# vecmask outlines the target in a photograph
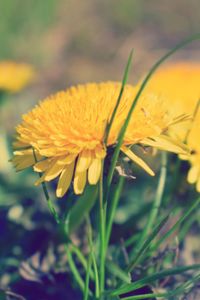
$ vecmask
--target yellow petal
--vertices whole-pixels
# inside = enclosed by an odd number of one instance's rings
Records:
[[[125,154],[132,160],[141,167],[149,174],[152,176],[156,175],[155,174],[149,166],[140,158],[136,155],[129,149],[124,146],[121,149],[121,151]]]
[[[45,181],[49,181],[55,178],[62,172],[63,168],[63,166],[58,164],[58,163],[59,162],[55,161],[49,170],[46,172],[45,177]]]
[[[199,173],[199,167],[197,166],[192,166],[189,171],[188,174],[187,179],[190,184],[193,184],[197,181]]]
[[[182,160],[188,160],[190,156],[187,154],[179,154],[179,158]]]
[[[13,145],[12,143],[14,149],[19,148],[31,147],[30,146],[30,144],[24,143],[18,140],[14,142],[13,141]]]
[[[58,161],[56,160],[49,169],[49,170],[46,171],[45,174],[46,172],[45,177],[45,181],[50,181],[57,177],[62,171],[63,170],[63,166],[58,164]]]
[[[181,142],[164,135],[160,135],[162,136],[151,138],[153,139],[147,139],[149,138],[142,140],[142,142],[140,143],[154,147],[158,149],[176,153],[181,154],[187,154],[191,151],[189,151],[188,147]]]
[[[15,163],[14,159],[13,162],[15,166],[16,170],[16,171],[20,171],[29,167],[33,165],[35,162],[34,158],[30,156],[25,157],[27,156],[23,157],[20,157],[22,158]]]
[[[33,168],[35,172],[44,172],[50,165],[50,160],[46,159],[46,160],[41,161],[35,164]]]
[[[76,167],[76,172],[82,172],[86,171],[89,167],[91,162],[92,156],[91,151],[87,150],[83,151],[81,151],[83,152],[79,155]]]
[[[67,191],[71,183],[73,175],[74,170],[74,166],[75,162],[74,160],[73,162],[65,167],[60,176],[59,179],[56,191],[56,196],[59,197],[63,197],[64,195]]]
[[[81,194],[84,190],[86,183],[86,178],[87,172],[86,170],[82,172],[78,172],[76,171],[74,178],[74,190],[75,194]]]
[[[104,158],[106,156],[106,152],[105,148],[101,147],[102,148],[99,147],[95,149],[95,156],[98,158]]]
[[[69,155],[63,158],[64,159],[59,159],[58,162],[59,165],[63,165],[70,164],[74,161],[77,155],[75,154],[69,154]]]
[[[35,183],[36,186],[40,184],[44,181],[48,181],[52,180],[58,176],[62,171],[63,170],[63,166],[58,164],[58,161],[56,160],[51,163],[49,167],[41,177],[41,178],[38,179]]]
[[[20,157],[18,156],[25,157],[29,156],[33,158],[34,158],[33,149],[31,148],[29,149],[21,150],[17,150],[13,152],[15,158],[16,157]],[[38,153],[39,152],[35,150],[35,153],[37,160],[41,160],[42,158],[42,156]]]
[[[16,169],[16,171],[20,171],[33,165],[34,165],[35,161],[34,155],[33,154],[33,150],[31,149],[28,149],[24,150],[14,151],[14,156],[11,160]],[[38,153],[37,154],[37,158],[39,158],[40,157]]]
[[[88,180],[91,185],[95,185],[98,181],[100,177],[102,166],[102,162],[100,158],[95,158],[93,159],[88,171]]]

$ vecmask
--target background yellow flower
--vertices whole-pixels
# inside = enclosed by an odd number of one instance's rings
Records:
[[[150,82],[147,89],[159,96],[163,96],[168,107],[168,112],[173,115],[182,114],[190,114],[191,118],[189,121],[177,124],[174,132],[183,142],[185,139],[192,152],[192,156],[188,157],[191,164],[191,167],[188,174],[188,179],[189,183],[197,183],[197,189],[200,193],[200,143],[199,139],[200,133],[200,115],[198,105],[200,97],[200,63],[191,63],[182,61],[178,63],[170,65],[157,72]]]
[[[19,91],[25,87],[34,77],[34,72],[33,68],[29,65],[24,63],[17,63],[10,61],[4,61],[0,62],[0,91],[7,92],[15,93]]]

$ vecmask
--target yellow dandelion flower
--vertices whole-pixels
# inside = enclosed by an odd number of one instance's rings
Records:
[[[126,85],[118,110],[109,134],[108,141],[106,147],[104,143],[105,129],[110,119],[116,104],[121,85],[120,83],[110,82],[105,83],[91,83],[70,88],[66,91],[62,91],[48,98],[41,102],[31,111],[23,116],[23,122],[16,128],[17,134],[17,139],[14,145],[15,151],[14,152],[13,163],[18,171],[33,165],[34,171],[43,173],[42,177],[35,183],[37,185],[44,181],[50,181],[58,177],[58,181],[56,193],[57,197],[62,197],[67,191],[73,180],[74,193],[78,194],[82,193],[87,181],[94,186],[98,182],[102,169],[102,161],[106,155],[106,148],[115,144],[120,130],[125,120],[133,100],[138,89],[130,85]],[[144,94],[141,98],[133,113],[132,118],[127,130],[121,151],[131,159],[147,171],[150,175],[154,175],[154,173],[147,164],[133,153],[129,146],[138,143],[152,146],[160,149],[172,151],[177,153],[184,152],[182,145],[177,142],[173,142],[166,134],[166,130],[174,121],[167,115],[162,99],[149,95]],[[35,161],[34,154],[35,153],[37,162]]]
[[[25,87],[33,78],[34,76],[34,72],[31,66],[27,64],[21,63],[17,63],[10,61],[3,61],[1,62],[0,63],[0,91],[7,92],[15,93],[19,91]]]
[[[178,62],[180,63],[173,64],[157,72],[150,82],[148,88],[148,90],[157,95],[161,95],[165,98],[166,104],[168,104],[169,109],[168,110],[172,115],[177,114],[188,114],[193,115],[197,109],[198,102],[200,98],[200,86],[199,82],[200,74],[200,63]],[[200,114],[199,109],[195,115],[195,121],[192,117],[188,122],[176,124],[176,133],[183,141],[187,138],[187,143],[192,152],[192,155],[188,157],[181,155],[181,159],[189,159],[191,167],[188,173],[188,183],[196,183],[197,190],[200,192],[200,145],[199,141],[200,129]]]
[[[181,61],[176,63],[168,65],[157,72],[155,74],[149,82],[147,87],[148,91],[153,93],[158,96],[163,96],[164,100],[168,106],[168,110],[172,117],[176,117],[178,115],[185,114],[192,115],[195,109],[196,104],[200,97],[200,86],[199,82],[200,74],[200,64]],[[179,123],[176,129],[176,133],[178,137],[184,140],[191,122],[185,122],[183,123]]]

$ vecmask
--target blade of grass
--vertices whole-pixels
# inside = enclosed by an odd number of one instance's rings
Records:
[[[105,212],[103,194],[103,170],[104,160],[102,163],[102,168],[99,183],[99,217],[100,241],[100,293],[101,295],[104,291],[105,283],[105,256],[106,258],[105,244],[106,240],[105,239]]]
[[[98,299],[100,295],[99,279],[99,275],[97,265],[96,259],[94,251],[94,247],[92,233],[92,228],[89,216],[89,214],[86,219],[88,228],[88,239],[89,243],[90,251],[92,255],[92,261],[94,270],[95,286],[95,297]]]
[[[112,227],[115,215],[116,209],[117,208],[120,197],[123,187],[125,181],[125,177],[121,176],[120,175],[119,181],[117,187],[114,192],[113,198],[111,200],[110,209],[108,209],[108,214],[106,228],[106,247],[108,247],[109,242],[112,229]]]
[[[80,263],[81,263],[85,270],[86,272],[87,270],[87,261],[86,259],[78,247],[71,243],[70,244],[70,248],[72,253],[76,254],[77,258],[78,258]],[[91,268],[90,273],[90,278],[94,280],[95,278],[95,276],[93,271]]]
[[[193,278],[194,279],[189,280],[186,282],[178,286],[175,290],[165,293],[155,293],[139,295],[122,298],[124,299],[122,300],[144,299],[155,298],[160,298],[169,299],[169,297],[177,296],[182,294],[186,293],[189,288],[193,288],[197,282],[198,282],[200,278],[200,273]]]
[[[134,258],[133,257],[137,254],[136,253],[140,252],[142,246],[145,240],[154,224],[156,218],[158,214],[158,211],[160,207],[162,198],[163,196],[166,179],[166,175],[167,171],[166,169],[167,161],[167,156],[166,152],[162,152],[161,155],[161,166],[160,175],[156,192],[155,200],[154,200],[150,214],[148,217],[148,220],[144,229],[140,237],[135,246],[134,250],[131,252],[130,257]]]
[[[126,240],[125,240],[124,244],[126,248],[127,247],[131,246],[131,245],[136,243],[136,242],[139,238],[140,237],[140,233],[137,233],[135,234]]]
[[[70,266],[70,270],[71,270],[74,277],[81,290],[84,292],[85,288],[85,285],[83,280],[79,273],[79,272],[75,264],[70,250],[69,249],[68,245],[64,244],[66,245],[64,245],[68,260],[69,266]]]
[[[169,276],[181,274],[185,272],[195,270],[199,270],[200,268],[200,264],[194,264],[196,265],[192,265],[186,266],[173,268],[161,271],[155,274],[147,276],[133,283],[124,285],[121,287],[116,289],[116,290],[108,292],[106,293],[110,296],[116,296],[133,291],[140,288],[145,285],[149,284],[157,280],[160,280],[166,277],[170,277]]]
[[[166,215],[161,221],[154,229],[147,239],[143,244],[141,247],[132,259],[132,261],[128,267],[127,271],[130,272],[140,261],[145,254],[146,252],[149,248],[153,240],[157,235],[162,228],[166,223],[168,220],[170,215]]]
[[[131,278],[129,274],[122,270],[119,266],[115,264],[111,261],[106,260],[108,261],[106,261],[106,266],[109,272],[115,276],[116,277],[120,279],[124,282],[126,283],[130,283],[131,282]]]
[[[130,69],[132,61],[133,49],[130,53],[125,69],[122,81],[122,83],[119,95],[113,112],[109,123],[108,124],[105,133],[104,142],[106,146],[107,144],[107,143],[110,131],[115,117],[117,112],[118,107],[119,107],[122,96],[123,96],[124,88],[127,82]]]
[[[183,225],[181,227],[178,239],[179,241],[180,244],[184,239],[186,235],[192,226],[193,223],[198,220],[199,217],[197,213],[194,212],[187,221],[188,222],[183,223]]]
[[[121,146],[122,146],[124,136],[127,128],[131,119],[132,114],[139,99],[145,87],[152,76],[159,66],[168,58],[177,51],[192,42],[196,40],[200,40],[200,34],[192,36],[188,39],[187,39],[179,44],[167,53],[153,65],[149,72],[143,81],[138,91],[130,109],[127,116],[126,120],[123,125],[120,131],[118,138],[118,142],[115,149],[111,162],[111,164],[110,169],[108,174],[106,187],[107,193],[109,196],[109,191],[112,181],[114,172],[119,155]]]
[[[157,250],[162,243],[179,227],[183,222],[195,209],[199,204],[200,202],[200,197],[196,199],[196,200],[193,204],[179,219],[171,228],[171,229],[162,236],[156,243],[152,248],[151,250],[153,251]]]
[[[111,118],[110,122],[109,122],[105,131],[104,144],[107,145],[107,143],[110,131],[114,120],[117,112],[117,110],[120,104],[123,94],[125,86],[127,82],[131,66],[133,53],[133,49],[132,49],[129,55],[129,56],[124,72],[122,80],[122,83],[119,95],[113,112]],[[108,184],[106,184],[105,193],[105,202],[106,204],[109,196],[109,188]],[[111,206],[112,208],[112,205]]]
[[[82,299],[87,300],[88,300],[89,294],[89,288],[90,276],[92,261],[92,253],[90,252],[88,260],[88,263],[86,275],[85,285],[84,294],[84,298]]]

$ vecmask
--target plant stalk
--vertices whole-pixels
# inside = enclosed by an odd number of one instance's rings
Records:
[[[104,291],[105,283],[105,255],[106,257],[105,248],[105,214],[103,198],[103,171],[104,161],[102,161],[102,167],[99,184],[99,217],[100,225],[99,223],[100,233],[100,290],[101,296]]]

